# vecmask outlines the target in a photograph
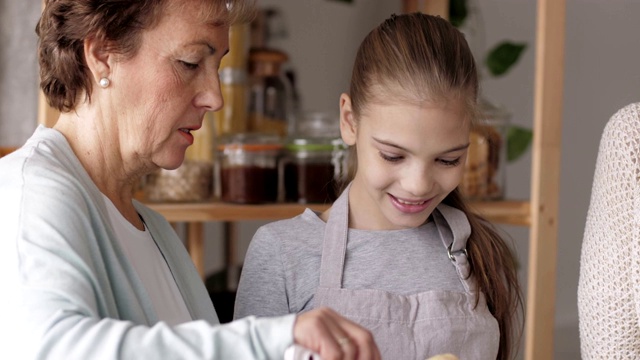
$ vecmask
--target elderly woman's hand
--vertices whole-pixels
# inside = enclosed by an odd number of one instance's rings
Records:
[[[382,358],[370,332],[358,325],[342,317],[334,311],[326,307],[322,307],[297,316],[293,332],[295,342],[318,353],[323,360],[344,359],[360,359],[364,360],[374,359],[376,360]]]

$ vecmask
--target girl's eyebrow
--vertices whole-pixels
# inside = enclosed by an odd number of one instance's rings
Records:
[[[470,146],[470,143],[465,143],[467,144],[460,145],[443,152],[443,154],[454,152],[466,149]]]
[[[409,151],[405,148],[399,145],[392,143],[391,142],[376,138],[377,137],[372,137],[374,141],[375,141],[383,145],[384,145],[396,148],[403,151],[407,152]]]
[[[379,139],[373,136],[373,140],[383,145],[393,147],[406,152],[410,151],[401,146],[385,140]],[[445,154],[462,150],[467,149],[470,145],[470,143],[466,143],[449,149],[442,152],[442,154]]]

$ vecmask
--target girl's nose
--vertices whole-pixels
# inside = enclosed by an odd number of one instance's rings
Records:
[[[417,198],[422,198],[430,194],[433,188],[434,183],[432,171],[428,167],[416,166],[411,169],[407,173],[403,182],[405,190]]]

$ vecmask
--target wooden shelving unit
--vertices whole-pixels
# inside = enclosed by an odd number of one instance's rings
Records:
[[[161,213],[171,222],[200,222],[219,221],[232,222],[252,220],[274,220],[287,218],[295,216],[303,212],[306,207],[318,211],[325,211],[330,205],[318,204],[295,204],[291,203],[256,205],[242,205],[211,202],[209,203],[187,203],[183,204],[165,203],[147,203],[151,208]],[[495,223],[526,226],[530,225],[530,205],[528,201],[508,201],[488,202],[474,202],[470,204],[471,208]]]
[[[563,87],[565,16],[565,0],[537,0],[536,51],[533,154],[531,175],[532,179],[530,200],[519,201],[476,202],[471,204],[471,208],[495,223],[530,227],[528,286],[526,303],[525,358],[529,360],[553,359],[557,242],[557,235]],[[237,205],[218,203],[196,203],[192,204],[148,204],[171,222],[183,222],[187,224],[187,247],[198,270],[204,277],[203,246],[203,223],[211,221],[225,222],[228,237],[233,239],[236,235],[235,222],[250,220],[273,220],[291,217],[300,213],[307,207],[320,211],[326,209],[327,205],[274,204],[270,205]],[[401,0],[405,11],[421,11],[447,17],[449,0]],[[39,101],[38,122],[47,126],[54,125],[59,114],[48,107],[41,93]],[[234,254],[227,249],[227,258],[233,258]]]

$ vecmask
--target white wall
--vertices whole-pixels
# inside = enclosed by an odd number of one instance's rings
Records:
[[[22,1],[0,0],[0,146],[20,146],[33,131],[36,123],[38,78],[36,55],[36,41],[35,26],[40,13],[40,1]]]
[[[566,60],[559,230],[556,323],[556,359],[579,359],[576,298],[581,241],[600,134],[608,118],[619,108],[631,102],[640,101],[640,39],[640,24],[635,18],[640,12],[640,3],[634,0],[567,0]],[[275,43],[290,52],[293,67],[297,70],[305,108],[311,110],[337,110],[339,93],[346,90],[357,45],[369,30],[392,12],[399,12],[399,0],[355,0],[352,5],[326,0],[258,0],[263,5],[277,5],[283,9],[285,21],[290,31],[290,37]],[[18,2],[10,0],[0,0],[0,146],[17,145],[26,139],[35,126],[36,93],[32,88],[36,84],[33,30],[39,2]],[[532,122],[534,53],[535,0],[481,0],[486,45],[490,46],[504,39],[529,42],[530,46],[517,66],[505,78],[484,80],[483,87],[486,94],[512,111],[514,123],[530,126]],[[530,153],[523,158],[508,167],[507,195],[512,198],[529,198]],[[212,225],[207,228],[208,271],[221,268],[219,226]],[[527,228],[505,227],[515,242],[523,267],[522,278],[526,279],[528,232]],[[240,251],[244,251],[252,234],[262,222],[242,223]]]

